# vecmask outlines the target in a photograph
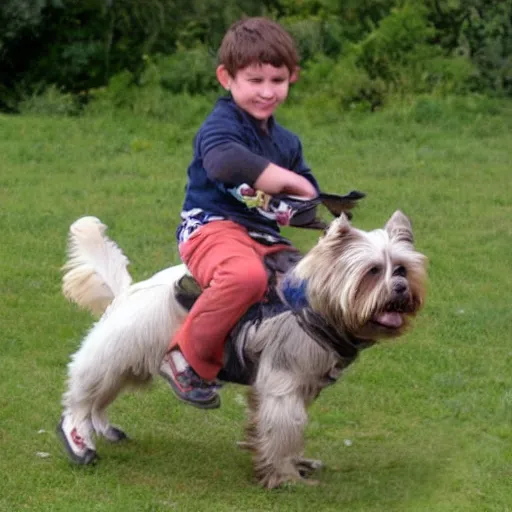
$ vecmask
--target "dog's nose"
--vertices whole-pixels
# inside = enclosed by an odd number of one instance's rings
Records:
[[[401,282],[394,284],[393,291],[397,294],[404,294],[407,290],[407,286],[405,283]]]

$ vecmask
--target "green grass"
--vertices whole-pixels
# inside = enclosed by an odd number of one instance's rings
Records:
[[[137,280],[178,261],[174,232],[178,220],[193,135],[201,116],[177,110],[175,124],[134,116],[109,114],[78,118],[0,117],[0,321],[0,510],[66,511],[70,510],[189,511],[338,510],[363,511],[512,511],[512,347],[510,340],[512,285],[510,248],[512,232],[512,105],[477,98],[442,100],[424,98],[402,103],[374,115],[350,114],[293,107],[281,112],[282,122],[301,135],[308,160],[326,191],[341,193],[356,188],[369,194],[355,213],[354,225],[366,229],[380,227],[397,207],[412,217],[418,247],[430,258],[430,281],[426,308],[416,322],[416,329],[400,341],[383,345],[364,353],[337,385],[325,391],[311,409],[307,438],[307,455],[324,460],[328,467],[318,475],[323,485],[316,487],[296,485],[268,493],[253,484],[249,455],[234,447],[243,433],[245,388],[230,385],[222,391],[223,408],[208,413],[179,404],[159,380],[147,392],[123,395],[111,409],[112,420],[125,428],[134,440],[116,447],[99,441],[100,462],[96,467],[78,468],[69,465],[54,434],[69,359],[93,320],[64,300],[59,290],[68,224],[88,213],[100,217],[131,260],[131,272]],[[319,233],[289,229],[287,233],[303,250],[313,245]]]

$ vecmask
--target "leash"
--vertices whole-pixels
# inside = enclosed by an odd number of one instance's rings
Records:
[[[317,208],[320,204],[324,205],[327,209],[334,217],[339,217],[343,212],[349,219],[353,218],[351,210],[357,205],[358,201],[365,197],[365,193],[355,190],[343,195],[320,192],[317,197],[310,199],[306,199],[295,196],[283,195],[279,195],[273,196],[273,199],[286,203],[291,209],[293,213],[290,222],[290,226],[302,228],[323,230],[329,225],[317,216]]]

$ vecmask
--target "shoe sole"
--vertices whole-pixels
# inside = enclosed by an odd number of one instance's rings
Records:
[[[176,386],[173,380],[164,373],[160,372],[161,377],[164,378],[169,385],[177,399],[178,399],[182,402],[200,409],[215,409],[220,407],[221,403],[219,395],[215,395],[212,400],[203,402],[193,401],[186,398],[182,395],[180,390]]]
[[[56,433],[61,440],[71,461],[79,465],[88,465],[93,463],[98,460],[98,456],[96,450],[87,449],[83,456],[77,455],[73,450],[69,443],[62,427],[63,422],[65,418],[61,418],[61,420],[56,428]]]

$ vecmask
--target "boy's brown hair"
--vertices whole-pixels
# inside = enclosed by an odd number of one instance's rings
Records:
[[[276,67],[286,66],[292,75],[297,69],[299,58],[294,41],[290,35],[281,25],[269,19],[262,17],[251,17],[242,19],[234,23],[227,31],[222,41],[218,54],[219,63],[225,67],[231,77],[235,77],[236,72],[254,63],[270,64]]]

